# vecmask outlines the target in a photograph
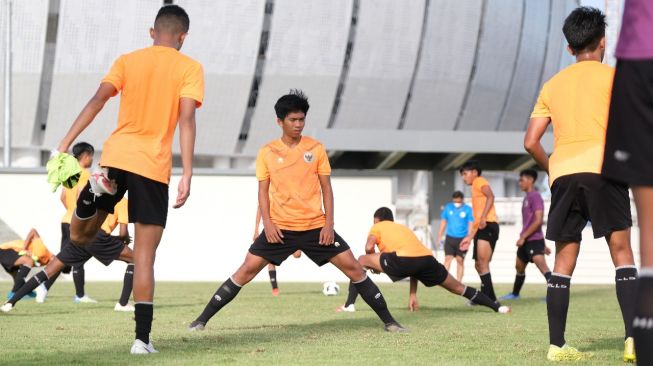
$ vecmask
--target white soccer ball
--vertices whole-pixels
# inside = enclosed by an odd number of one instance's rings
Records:
[[[338,295],[340,289],[339,285],[335,282],[331,281],[323,283],[323,291],[322,291],[325,296],[333,296]]]

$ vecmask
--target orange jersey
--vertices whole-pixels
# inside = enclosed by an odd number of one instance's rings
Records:
[[[395,252],[397,256],[404,257],[410,257],[433,256],[431,250],[424,246],[410,229],[403,225],[390,221],[382,221],[377,223],[370,229],[369,236],[373,236],[376,240],[375,242],[380,252],[385,253]]]
[[[37,257],[40,265],[46,265],[50,260],[53,255],[44,244],[40,238],[34,238],[27,248],[27,251],[31,252],[33,256]],[[18,252],[22,251],[24,244],[24,240],[14,240],[0,245],[0,249],[9,249]]]
[[[80,175],[80,178],[78,183],[74,188],[70,189],[64,187],[64,197],[65,205],[67,210],[65,214],[62,219],[62,223],[66,223],[70,224],[72,219],[73,214],[76,208],[77,199],[79,194],[84,187],[87,183],[90,176],[90,172],[86,169],[83,169]]]
[[[121,92],[121,97],[117,128],[104,143],[100,165],[122,169],[165,184],[169,183],[172,164],[172,143],[179,116],[180,97],[195,99],[198,108],[203,101],[204,81],[202,65],[173,48],[160,46],[153,46],[121,56],[117,59],[109,72],[102,81],[113,85],[117,91]]]
[[[471,194],[472,196],[472,207],[474,219],[474,227],[477,228],[480,220],[487,201],[487,197],[482,192],[481,188],[485,186],[489,186],[488,180],[480,176],[475,178],[472,184]],[[498,221],[494,205],[493,204],[486,216],[486,222],[496,222]]]
[[[595,61],[582,61],[569,66],[561,71],[544,84],[530,118],[549,117],[553,126],[554,142],[554,149],[549,161],[549,182],[550,186],[560,176],[583,172],[600,174],[602,167],[606,132],[614,71],[611,67]]]
[[[318,175],[330,175],[331,169],[325,149],[321,143],[307,136],[302,136],[301,141],[292,149],[279,140],[273,141],[262,147],[258,154],[256,162],[256,176],[259,181],[270,179],[270,212],[271,220],[281,229],[297,231],[303,231],[323,227],[326,222],[325,214],[322,209],[322,194]]]
[[[102,230],[108,234],[111,234],[118,224],[128,224],[128,202],[126,198],[124,198],[115,205],[113,214],[109,214],[106,218],[101,227]]]

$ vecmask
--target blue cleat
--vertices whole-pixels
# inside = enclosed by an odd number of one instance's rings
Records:
[[[7,294],[7,300],[9,300],[14,296],[14,292],[13,291],[9,291]],[[26,296],[30,298],[34,298],[36,297],[36,293],[33,291],[26,295]]]
[[[520,295],[517,295],[513,293],[509,293],[499,298],[501,300],[518,300],[521,298]]]

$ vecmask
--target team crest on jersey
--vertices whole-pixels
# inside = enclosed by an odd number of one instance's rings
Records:
[[[459,218],[465,218],[466,217],[466,213],[465,212],[461,212],[459,216],[461,217]]]
[[[304,160],[306,163],[310,163],[313,162],[314,156],[312,152],[305,152],[304,155]]]

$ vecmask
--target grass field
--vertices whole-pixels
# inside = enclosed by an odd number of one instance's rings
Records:
[[[545,304],[541,300],[545,292],[544,286],[525,285],[523,299],[512,303],[514,312],[509,315],[496,314],[485,308],[464,306],[464,298],[451,295],[440,288],[432,289],[419,288],[420,311],[412,314],[406,310],[408,283],[384,284],[380,286],[395,317],[412,331],[408,334],[387,334],[370,308],[359,298],[357,313],[335,313],[334,309],[344,301],[346,293],[330,298],[321,294],[321,283],[281,283],[281,296],[272,298],[267,283],[253,283],[244,288],[238,297],[211,321],[203,333],[189,333],[185,326],[200,313],[218,283],[157,283],[152,339],[160,354],[145,356],[132,356],[128,354],[133,337],[134,324],[131,313],[117,313],[112,310],[121,287],[119,283],[88,283],[87,293],[101,302],[97,304],[72,304],[73,288],[72,283],[62,282],[54,285],[46,304],[37,304],[30,300],[20,302],[11,314],[0,314],[0,364],[15,365],[39,364],[198,365],[222,364],[255,365],[277,364],[332,365],[543,365],[548,344]],[[567,334],[568,343],[595,354],[593,360],[584,364],[620,364],[623,347],[623,327],[613,286],[573,286]],[[502,294],[509,290],[509,285],[498,285],[497,293]],[[1,281],[0,290],[5,294],[11,284]]]

